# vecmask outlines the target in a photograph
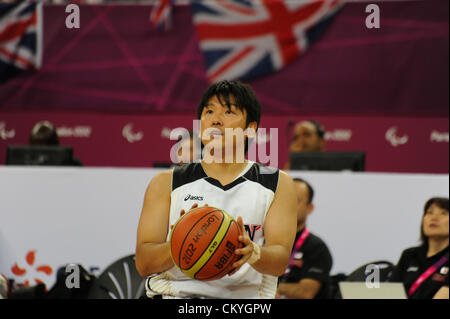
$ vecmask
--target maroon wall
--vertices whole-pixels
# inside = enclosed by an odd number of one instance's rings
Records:
[[[169,139],[170,130],[179,127],[193,129],[192,116],[156,115],[151,116],[135,115],[75,114],[29,113],[0,113],[0,164],[4,164],[6,144],[27,144],[28,135],[36,121],[46,119],[51,121],[58,127],[62,144],[74,146],[76,156],[87,166],[150,167],[155,162],[170,162],[170,149],[175,142]],[[363,150],[367,153],[366,164],[367,171],[390,172],[447,173],[449,168],[448,119],[432,118],[364,117],[327,117],[319,116],[315,118],[324,124],[328,137],[327,150]],[[309,118],[281,116],[263,116],[261,125],[270,134],[270,128],[278,128],[278,139],[272,138],[271,142],[278,141],[278,157],[279,167],[283,167],[288,157],[286,129],[290,120],[303,120]],[[130,142],[126,137],[130,134],[136,138]],[[394,138],[399,144],[392,144]],[[128,133],[125,127],[130,124]],[[392,135],[387,133],[391,129]]]
[[[160,136],[164,128],[191,127],[192,116],[202,93],[208,84],[205,78],[203,58],[199,50],[189,6],[175,7],[173,29],[168,32],[156,31],[149,23],[150,6],[115,5],[81,6],[81,29],[65,29],[65,7],[46,5],[44,9],[44,56],[42,68],[37,72],[11,80],[0,87],[0,163],[4,163],[6,144],[26,143],[32,125],[42,119],[53,120],[62,134],[62,143],[73,145],[79,158],[88,166],[150,166],[156,161],[167,161],[172,142]],[[281,168],[287,159],[286,126],[290,120],[313,118],[323,122],[327,131],[335,138],[328,141],[328,150],[363,150],[367,152],[367,171],[448,173],[449,153],[448,145],[449,69],[448,22],[449,2],[445,0],[404,2],[381,2],[381,29],[365,28],[365,3],[347,3],[326,33],[297,61],[275,74],[250,81],[263,105],[262,127],[279,129],[279,161]],[[144,133],[142,140],[129,143],[121,133],[127,123],[133,124],[131,131]],[[391,136],[408,137],[405,144],[394,146],[386,139],[387,130],[395,127],[396,131]],[[350,130],[351,138],[347,141],[336,141],[347,136]]]
[[[139,5],[81,5],[81,29],[66,29],[65,24],[65,6],[44,6],[44,56],[42,69],[28,77],[17,78],[0,87],[0,111],[31,111],[35,110],[138,113],[191,113],[207,85],[203,59],[200,53],[189,6],[175,7],[173,30],[165,32],[152,28],[148,20],[151,7]],[[448,92],[449,76],[448,16],[449,4],[447,0],[429,0],[405,2],[380,2],[381,29],[367,29],[365,25],[365,3],[347,3],[326,32],[302,57],[276,74],[249,81],[262,101],[265,115],[295,114],[352,115],[448,116],[449,96]]]

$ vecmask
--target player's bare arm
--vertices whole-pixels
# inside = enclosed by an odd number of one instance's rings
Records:
[[[142,277],[146,277],[154,273],[162,272],[173,267],[173,262],[170,255],[170,244],[166,241],[169,227],[169,220],[171,185],[172,171],[168,170],[158,174],[151,181],[146,191],[142,210],[139,222],[137,234],[136,257],[136,268]]]
[[[292,247],[295,239],[297,222],[296,211],[296,203],[297,197],[294,188],[294,183],[291,177],[287,173],[280,171],[280,178],[278,188],[271,206],[267,214],[264,226],[265,244],[263,247],[255,247],[255,244],[250,239],[245,230],[239,240],[244,243],[244,247],[236,250],[236,254],[242,254],[242,258],[233,265],[234,270],[231,274],[235,273],[245,262],[250,262],[254,269],[261,273],[268,274],[275,276],[280,276],[284,273],[289,261]],[[259,259],[252,263],[251,260],[254,253],[258,254]],[[238,222],[243,229],[243,223],[242,218],[238,217]]]

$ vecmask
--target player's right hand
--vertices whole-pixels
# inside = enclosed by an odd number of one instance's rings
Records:
[[[242,247],[235,250],[235,254],[240,255],[241,255],[239,259],[231,266],[232,268],[228,275],[231,276],[237,272],[242,266],[244,264],[249,260],[252,255],[253,251],[253,247],[254,247],[250,238],[245,230],[243,220],[241,216],[240,215],[237,219],[237,223],[238,223],[241,229],[241,235],[239,236],[239,240],[243,245]]]

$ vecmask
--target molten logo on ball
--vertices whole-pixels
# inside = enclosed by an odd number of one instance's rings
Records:
[[[242,246],[238,239],[241,234],[241,230],[237,222],[227,213],[220,209],[212,207],[202,207],[193,209],[184,215],[178,220],[173,229],[170,237],[171,255],[175,265],[185,274],[194,279],[205,281],[219,279],[230,272],[232,264],[241,256],[234,254],[235,249]]]

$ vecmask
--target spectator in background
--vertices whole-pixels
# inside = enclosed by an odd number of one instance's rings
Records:
[[[48,121],[41,121],[36,123],[31,131],[29,139],[29,144],[32,145],[60,146],[60,144],[56,129],[52,123]],[[81,161],[74,157],[73,157],[71,161],[68,165],[71,166],[83,166]]]
[[[279,284],[277,294],[277,298],[304,299],[324,299],[329,297],[329,274],[332,267],[332,258],[327,246],[320,238],[309,232],[306,226],[307,217],[313,212],[314,208],[313,201],[314,191],[310,184],[304,180],[299,178],[295,178],[294,183],[298,198],[297,207],[297,234],[290,261],[285,273],[279,280]]]
[[[29,141],[29,145],[55,145],[55,146],[59,145],[59,140],[56,129],[53,124],[48,121],[42,121],[35,124],[30,134]]]
[[[189,130],[189,139],[185,139],[179,146],[178,153],[177,152],[179,164],[181,166],[185,164],[186,163],[192,163],[199,160],[200,157],[198,153],[200,150],[197,143],[201,143],[201,142],[194,134],[192,130]],[[184,154],[183,155],[183,150],[189,149],[189,152],[184,152]],[[178,141],[179,142],[183,139],[180,137]]]
[[[392,282],[402,282],[410,299],[449,299],[449,280],[448,276],[449,266],[449,198],[444,198],[436,197],[430,199],[425,203],[421,226],[421,237],[422,245],[404,250],[399,261],[392,274],[390,280]]]
[[[178,166],[182,166],[188,163],[199,162],[201,155],[201,151],[198,147],[198,145],[201,145],[201,142],[197,136],[194,136],[193,130],[188,130],[189,135],[188,138],[185,136],[180,136],[176,143],[173,147],[177,146],[175,157],[176,155],[176,159],[174,159],[169,162],[157,162],[153,163],[153,167],[164,168],[172,168]]]
[[[325,131],[321,123],[314,120],[308,120],[300,122],[295,126],[294,131],[294,135],[290,144],[289,149],[289,153],[298,152],[319,152],[324,151],[326,142],[325,139]],[[285,170],[289,170],[291,167],[290,161],[289,159],[284,168]]]

